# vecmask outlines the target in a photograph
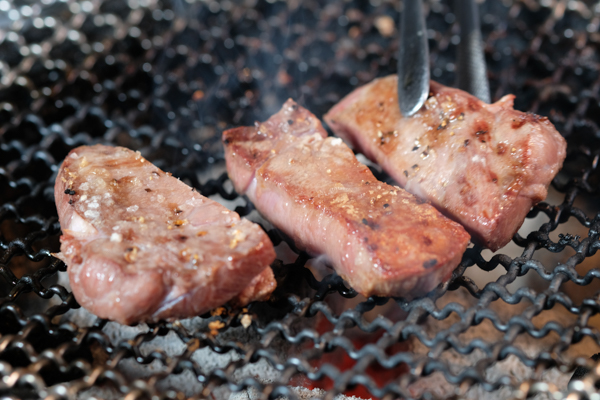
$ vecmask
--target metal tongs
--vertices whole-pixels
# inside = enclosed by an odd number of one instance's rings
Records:
[[[400,19],[400,36],[398,70],[398,94],[400,110],[404,116],[410,116],[417,112],[423,105],[429,94],[430,77],[428,40],[423,8],[422,0],[405,0]],[[483,43],[480,29],[478,9],[475,0],[455,0],[456,12],[461,32],[457,58],[457,88],[467,91],[486,103],[490,103],[490,94],[483,51]]]

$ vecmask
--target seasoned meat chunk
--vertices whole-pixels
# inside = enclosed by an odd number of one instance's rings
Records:
[[[363,295],[402,296],[408,297],[428,292],[442,281],[447,279],[459,262],[469,242],[469,236],[460,225],[446,218],[434,208],[401,189],[378,181],[367,167],[358,162],[352,151],[338,138],[328,138],[318,118],[289,99],[280,111],[265,122],[252,127],[241,127],[224,132],[223,137],[228,172],[237,191],[246,194],[264,216],[296,241],[297,245],[316,255],[325,255],[336,270],[352,287]]]
[[[446,215],[461,223],[477,242],[495,251],[508,243],[519,228],[531,207],[546,197],[549,184],[562,166],[566,151],[566,142],[546,118],[513,110],[513,95],[507,95],[494,104],[486,104],[466,92],[431,82],[431,94],[422,109],[410,118],[403,118],[397,104],[397,77],[393,75],[376,80],[355,90],[330,110],[324,118],[334,132],[378,164],[409,192],[429,201]]]
[[[126,324],[163,319],[196,316],[236,298],[238,304],[268,297],[276,285],[269,265],[275,258],[273,246],[261,228],[219,204],[203,196],[182,182],[157,168],[136,152],[123,148],[96,145],[79,147],[70,152],[56,177],[55,198],[62,230],[60,258],[67,264],[71,287],[78,302],[96,315]]]

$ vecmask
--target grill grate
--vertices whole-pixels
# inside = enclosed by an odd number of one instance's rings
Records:
[[[492,97],[516,93],[516,108],[548,116],[568,141],[568,156],[546,202],[535,206],[514,242],[496,254],[471,247],[450,281],[420,300],[361,299],[335,275],[321,273],[312,260],[258,216],[246,199],[237,196],[225,174],[220,135],[223,129],[266,119],[290,96],[320,116],[354,87],[396,70],[396,0],[299,1],[255,0],[234,1],[140,0],[45,1],[1,0],[0,15],[0,396],[11,398],[120,398],[179,398],[184,396],[239,399],[331,397],[339,393],[388,398],[488,397],[505,398],[586,398],[594,392],[600,369],[567,387],[575,366],[597,367],[587,358],[600,351],[600,301],[596,251],[600,248],[599,177],[600,133],[600,8],[589,1],[487,1],[480,6]],[[75,301],[65,279],[66,266],[50,254],[59,250],[59,229],[53,197],[53,182],[59,163],[73,147],[100,141],[140,150],[147,159],[240,213],[262,223],[279,252],[273,268],[280,285],[271,300],[242,310],[224,309],[189,320],[125,327],[86,314]],[[458,34],[448,2],[430,1],[427,6],[433,79],[452,86]]]

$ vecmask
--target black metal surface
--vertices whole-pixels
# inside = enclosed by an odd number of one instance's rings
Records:
[[[490,92],[487,78],[487,74],[480,27],[480,19],[477,3],[473,0],[456,0],[456,13],[460,28],[460,41],[458,45],[457,60],[457,87],[474,95],[484,102],[490,103]]]
[[[252,206],[233,192],[224,171],[220,132],[226,128],[266,119],[290,96],[320,116],[355,86],[396,71],[397,44],[388,27],[398,19],[397,1],[198,1],[88,1],[0,2],[0,195],[0,396],[19,398],[86,398],[97,388],[105,397],[156,398],[203,397],[224,388],[232,392],[255,391],[264,397],[299,396],[291,387],[330,378],[334,383],[326,398],[360,385],[375,397],[430,398],[477,395],[477,390],[504,398],[535,394],[581,398],[593,393],[597,372],[567,387],[568,379],[577,365],[595,371],[588,359],[600,345],[597,251],[600,246],[599,182],[600,64],[600,20],[592,2],[484,2],[480,12],[493,100],[507,93],[516,93],[516,108],[548,116],[568,141],[568,158],[553,184],[558,200],[541,203],[530,212],[529,221],[542,221],[513,238],[519,256],[508,256],[505,249],[492,256],[478,248],[469,249],[452,279],[422,299],[396,302],[401,311],[389,314],[389,300],[373,298],[351,305],[339,299],[356,297],[335,275],[317,279],[305,265],[309,258],[303,253],[272,265],[280,286],[271,301],[221,315],[204,315],[193,330],[185,320],[148,326],[130,339],[108,333],[120,328],[100,319],[86,325],[71,317],[78,307],[70,292],[56,280],[67,268],[50,254],[59,250],[59,229],[53,197],[53,179],[60,162],[72,147],[98,142],[117,144],[141,151],[146,158],[196,187],[202,194],[230,202],[238,213],[256,218]],[[428,21],[433,79],[451,85],[454,80],[457,32],[449,3],[429,3]],[[278,373],[268,379],[257,375],[239,378],[236,371],[266,361]],[[224,364],[208,368],[194,356],[204,349],[212,354],[238,354]],[[381,386],[367,367],[376,360],[381,371],[399,371],[394,378]],[[500,276],[479,287],[465,275],[476,271]],[[158,340],[182,343],[176,352],[162,348],[149,351],[147,346]],[[491,373],[511,359],[526,373]],[[199,386],[196,392],[168,380],[186,375]],[[381,335],[362,348],[352,336],[360,332]],[[327,354],[358,361],[347,373]],[[143,376],[132,376],[132,367],[156,366]],[[275,246],[285,241],[275,230],[268,230]],[[246,314],[253,322],[246,332],[242,326]],[[368,311],[383,314],[372,321],[367,318]],[[251,336],[243,340],[234,333],[241,331]],[[571,353],[582,344],[590,348],[581,352]],[[437,386],[426,379],[439,378]]]
[[[406,116],[411,116],[421,108],[429,95],[430,77],[428,40],[422,0],[404,1],[400,19],[399,31],[398,74],[398,99],[401,112]]]

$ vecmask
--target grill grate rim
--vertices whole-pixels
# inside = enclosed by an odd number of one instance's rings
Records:
[[[396,42],[376,25],[398,15],[393,1],[295,2],[135,1],[96,0],[80,3],[73,1],[34,4],[15,2],[0,6],[0,24],[5,24],[6,32],[0,43],[0,191],[0,392],[2,396],[73,398],[89,395],[171,398],[189,394],[198,397],[247,391],[249,396],[302,398],[295,386],[328,378],[335,384],[324,396],[328,398],[358,384],[379,398],[441,398],[456,395],[473,398],[479,389],[504,398],[541,394],[563,398],[591,394],[599,376],[593,371],[579,383],[567,387],[563,377],[578,366],[595,367],[592,361],[572,356],[574,347],[585,341],[600,347],[600,331],[594,317],[600,312],[598,269],[582,270],[600,248],[600,209],[593,204],[598,195],[600,146],[597,136],[600,98],[598,11],[590,1],[536,5],[525,2],[487,2],[481,5],[491,90],[495,98],[512,92],[518,95],[515,107],[548,116],[569,143],[564,169],[553,182],[554,200],[540,203],[527,215],[530,221],[544,220],[525,235],[515,234],[516,257],[469,248],[451,280],[419,300],[361,299],[335,275],[319,276],[304,267],[313,261],[257,215],[251,203],[233,191],[223,166],[220,132],[228,127],[265,119],[288,97],[294,97],[319,116],[353,87],[395,70]],[[288,246],[297,259],[276,261],[272,267],[282,287],[268,303],[253,304],[248,310],[227,310],[225,314],[116,330],[111,322],[93,319],[83,324],[80,308],[62,280],[67,266],[50,255],[57,250],[60,231],[53,200],[53,178],[62,159],[75,146],[103,142],[139,149],[146,158],[210,196],[231,205],[239,214],[261,222],[275,246]],[[456,29],[448,2],[428,2],[433,74],[440,82],[452,85]],[[391,382],[381,386],[367,369],[374,359],[385,371],[409,366]],[[276,372],[269,381],[238,372],[263,362]],[[521,377],[494,371],[509,359],[531,370]],[[207,368],[196,355],[203,351],[231,357],[215,368]],[[490,274],[500,270],[497,280],[478,285],[469,275],[475,268]],[[338,352],[357,363],[346,372],[326,357]],[[418,385],[439,376],[446,392],[424,389]],[[495,343],[474,335],[482,325],[499,337]],[[355,332],[382,336],[365,345],[356,341]],[[197,381],[187,390],[168,382],[176,377]],[[385,313],[390,303],[395,303],[405,319],[389,318]],[[561,385],[546,375],[559,369],[563,373]],[[211,334],[210,321],[223,323],[218,335]],[[137,376],[127,367],[133,365],[152,372]],[[252,316],[251,329],[241,327],[244,315]],[[533,276],[537,286],[514,286]],[[178,349],[156,347],[170,340]],[[396,351],[393,346],[407,343],[413,348]],[[366,317],[372,311],[384,313],[371,321]],[[584,294],[563,287],[576,284]],[[302,288],[290,288],[290,282],[303,282]],[[341,300],[353,305],[338,311]],[[378,179],[390,179],[373,167]],[[316,319],[328,328],[317,328]]]

